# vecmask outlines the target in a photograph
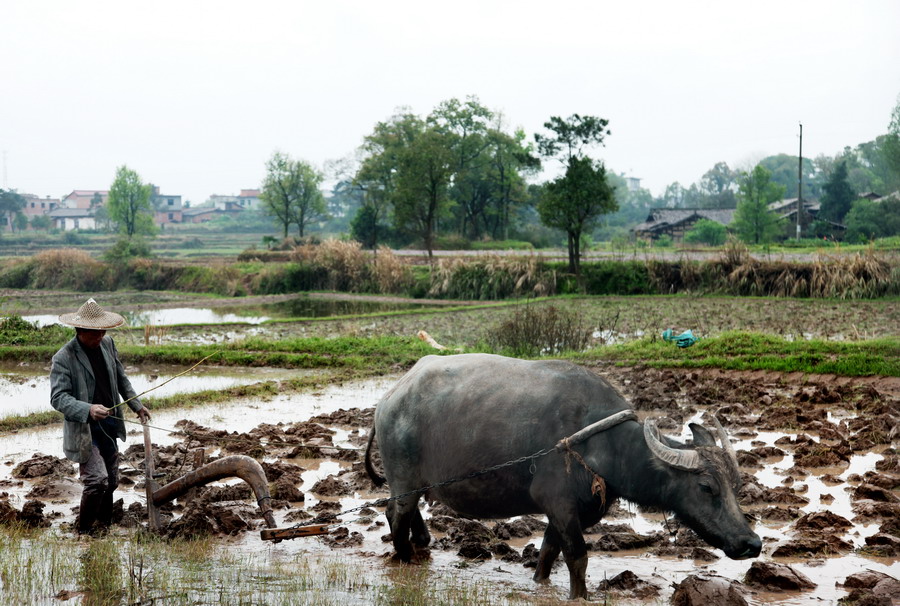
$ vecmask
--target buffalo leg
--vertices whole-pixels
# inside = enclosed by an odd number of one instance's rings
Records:
[[[582,533],[582,529],[576,512],[565,509],[562,511],[547,511],[548,520],[553,529],[554,538],[558,538],[558,544],[564,556],[569,571],[570,581],[570,590],[569,599],[587,598],[586,580],[587,560],[587,548]]]
[[[387,516],[392,535],[393,543],[397,556],[402,562],[411,562],[413,550],[410,540],[410,533],[413,516],[413,511],[418,512],[416,505],[418,499],[407,498],[389,502],[386,511]]]
[[[412,543],[418,547],[426,547],[430,542],[431,537],[417,504],[412,511],[411,520],[411,525]]]
[[[549,523],[539,557],[539,562],[534,579],[541,580],[540,574],[549,575],[553,562],[560,551],[564,556],[570,578],[570,590],[569,599],[587,598],[586,579],[587,561],[587,547],[583,538],[582,529],[576,503],[562,499],[559,496],[566,488],[553,478],[548,467],[547,473],[537,472],[531,490],[531,495],[535,503],[547,515]]]
[[[537,582],[546,582],[549,578],[554,564],[561,550],[559,538],[553,526],[548,526],[544,534],[542,543],[533,580]]]

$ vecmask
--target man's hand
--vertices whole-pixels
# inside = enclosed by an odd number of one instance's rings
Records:
[[[109,410],[104,406],[100,404],[91,404],[89,412],[89,416],[91,420],[98,421],[107,418],[109,415]]]
[[[145,408],[142,408],[136,413],[139,418],[141,422],[145,424],[149,422],[151,417],[149,410]]]

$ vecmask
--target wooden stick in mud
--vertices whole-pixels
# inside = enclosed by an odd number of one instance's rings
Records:
[[[276,542],[282,540],[300,537],[329,534],[331,531],[328,524],[323,525],[314,525],[298,527],[262,529],[260,535],[261,540],[272,540]]]
[[[149,528],[153,531],[158,531],[161,526],[159,512],[153,501],[153,494],[156,488],[154,477],[155,467],[154,469],[153,454],[148,423],[143,423],[143,430],[145,457],[145,477],[146,505],[148,513]]]

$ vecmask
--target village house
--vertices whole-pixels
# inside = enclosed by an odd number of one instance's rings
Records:
[[[21,194],[26,202],[22,212],[30,219],[35,216],[39,216],[47,214],[60,206],[60,199],[47,196],[43,198],[33,194]]]
[[[94,230],[97,226],[94,214],[94,209],[76,208],[61,207],[49,212],[48,215],[53,222],[53,228],[64,231],[79,230]]]
[[[64,208],[75,209],[90,209],[105,206],[109,195],[109,190],[74,190],[64,197],[59,206]]]
[[[182,195],[177,195],[161,194],[159,186],[152,186],[152,190],[151,201],[155,210],[155,223],[159,228],[164,229],[167,224],[176,224],[184,222]]]
[[[651,210],[645,222],[637,225],[631,230],[638,239],[653,241],[664,235],[670,236],[674,242],[683,242],[685,232],[689,232],[700,219],[707,219],[726,226],[730,224],[734,215],[735,209],[692,209],[659,208]]]
[[[260,190],[256,189],[242,189],[239,195],[222,195],[214,194],[210,196],[208,201],[212,206],[221,210],[234,210],[238,208],[242,210],[254,210],[258,209],[261,203],[260,198]]]

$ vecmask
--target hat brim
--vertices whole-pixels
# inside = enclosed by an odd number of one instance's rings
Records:
[[[59,321],[64,324],[77,328],[96,330],[107,330],[116,328],[125,324],[125,320],[123,316],[113,312],[104,311],[97,317],[89,318],[80,317],[78,312],[62,314],[59,317]]]

